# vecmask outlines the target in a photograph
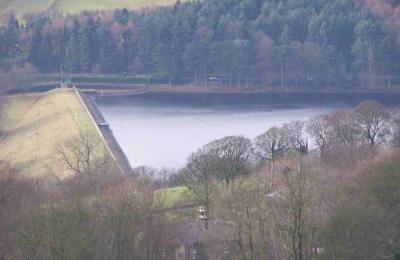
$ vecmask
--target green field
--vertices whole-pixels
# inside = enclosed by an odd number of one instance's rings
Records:
[[[20,17],[28,13],[38,13],[50,11],[54,11],[66,14],[77,13],[86,10],[104,10],[121,8],[136,9],[147,7],[167,5],[173,4],[177,0],[87,0],[83,1],[79,0],[0,0],[0,16],[10,13],[16,13],[18,17]]]
[[[4,160],[8,162],[13,166],[19,169],[21,174],[37,177],[47,175],[53,171],[61,178],[71,173],[63,169],[57,150],[58,145],[63,145],[81,133],[93,133],[93,137],[101,139],[98,133],[74,92],[70,89],[56,89],[45,93],[37,94],[26,94],[10,95],[1,101],[5,110],[5,128],[6,136],[0,139],[0,160]]]
[[[176,187],[168,188],[159,190],[158,193],[165,198],[165,206],[168,208],[175,207],[184,204],[184,205],[189,203],[187,202],[190,201],[190,193],[188,189],[186,187],[182,186],[178,186]]]

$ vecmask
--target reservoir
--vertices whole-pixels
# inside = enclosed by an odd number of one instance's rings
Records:
[[[376,99],[389,106],[395,106],[400,99],[392,95],[384,95],[324,94],[229,94],[163,94],[150,94],[126,97],[103,97],[97,101],[99,108],[110,125],[114,135],[127,156],[132,167],[145,166],[143,165],[159,168],[179,168],[185,165],[187,156],[209,142],[230,135],[242,135],[252,139],[261,134],[272,126],[279,126],[294,120],[307,120],[318,115],[328,113],[336,109],[356,106],[361,100]]]

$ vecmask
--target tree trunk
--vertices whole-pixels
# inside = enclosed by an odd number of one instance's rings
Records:
[[[368,54],[368,66],[369,64],[368,73],[368,84],[369,88],[374,88],[374,82],[373,67],[373,61],[374,59],[372,49],[373,48],[369,47]]]
[[[284,65],[283,63],[279,64],[281,65],[280,68],[280,72],[281,86],[283,89],[284,85]]]
[[[298,258],[299,260],[303,260],[303,243],[302,226],[302,208],[303,207],[299,206],[298,221],[298,231],[297,229],[298,237],[298,254],[299,254]]]
[[[249,87],[249,74],[247,70],[246,75],[246,87]]]
[[[237,74],[237,86],[239,89],[240,85],[240,72],[238,69]]]
[[[205,66],[204,67],[204,86],[207,87],[208,85],[207,72]]]
[[[229,74],[229,85],[231,89],[232,87],[232,71],[230,71]]]

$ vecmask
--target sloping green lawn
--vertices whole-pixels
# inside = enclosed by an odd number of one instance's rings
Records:
[[[170,188],[162,189],[158,191],[160,195],[164,197],[166,207],[168,208],[175,207],[181,205],[185,205],[190,204],[190,193],[188,189],[186,187],[182,186],[177,186]]]

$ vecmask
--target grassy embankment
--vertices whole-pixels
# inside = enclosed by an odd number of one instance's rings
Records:
[[[72,173],[64,169],[60,156],[57,150],[57,145],[64,145],[72,138],[77,136],[81,133],[93,133],[93,138],[99,138],[99,135],[73,91],[65,89],[57,89],[47,92],[41,93],[10,95],[0,100],[1,103],[5,110],[4,128],[6,135],[0,141],[0,160],[5,160],[18,169],[21,175],[35,177],[48,177],[55,173],[57,178],[62,178],[70,175]],[[160,190],[159,194],[164,196],[167,208],[187,204],[190,199],[189,193],[185,187],[174,187]]]
[[[54,171],[58,177],[65,177],[71,173],[62,168],[60,156],[57,152],[57,145],[65,145],[68,141],[82,133],[93,133],[93,138],[100,138],[95,128],[78,99],[72,90],[60,89],[57,89],[44,93],[10,95],[1,101],[5,110],[5,129],[6,135],[0,142],[0,159],[5,160],[18,169],[19,169],[21,174],[34,177],[45,176]]]
[[[87,10],[108,10],[120,8],[137,9],[145,7],[160,6],[174,4],[177,0],[92,0],[88,1],[72,0],[0,0],[0,16],[11,12],[16,13],[18,17],[22,17],[24,14],[31,13],[39,13],[49,11],[53,11],[65,14],[72,14]]]

